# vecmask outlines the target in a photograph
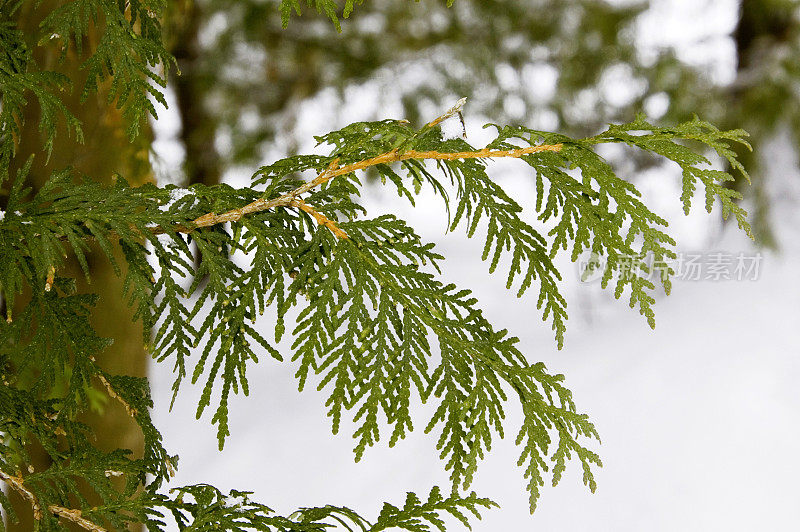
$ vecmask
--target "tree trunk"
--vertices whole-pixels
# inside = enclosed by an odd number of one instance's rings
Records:
[[[149,159],[150,132],[147,127],[133,144],[126,136],[126,126],[119,110],[107,102],[107,93],[102,85],[98,94],[91,94],[85,102],[79,101],[86,75],[79,69],[82,59],[71,49],[63,63],[59,64],[57,51],[42,47],[36,50],[35,58],[40,68],[56,70],[67,74],[74,83],[72,93],[62,95],[69,110],[82,121],[85,143],[79,144],[69,137],[61,126],[50,158],[42,151],[43,139],[39,127],[39,110],[37,105],[28,105],[16,155],[11,165],[13,172],[31,156],[35,155],[28,183],[38,188],[54,170],[70,167],[94,180],[108,184],[116,173],[122,175],[134,186],[153,180]],[[122,296],[122,282],[98,248],[87,256],[91,270],[92,285],[83,282],[83,276],[76,264],[60,274],[79,278],[79,290],[97,293],[100,297],[93,316],[93,325],[101,336],[112,338],[115,343],[97,356],[99,365],[110,373],[145,377],[148,358],[143,348],[141,323],[133,323],[133,314]],[[137,426],[118,402],[109,399],[102,413],[88,413],[83,420],[94,428],[97,446],[104,450],[123,448],[132,450],[135,456],[142,456],[143,438]],[[31,45],[35,42],[39,21],[60,2],[46,0],[37,5],[33,2],[25,2],[18,13],[19,27],[29,36]],[[9,531],[32,531],[34,527],[30,505],[12,492],[11,497],[21,523],[7,525]],[[48,467],[48,457],[41,450],[35,454],[37,463],[32,464],[37,471]],[[94,40],[91,35],[83,49],[89,48]],[[120,252],[118,262],[125,264]],[[94,28],[95,37],[100,30]]]
[[[180,76],[175,71],[170,80],[175,90],[177,102],[177,108],[181,122],[181,139],[186,151],[184,166],[186,184],[195,184],[214,185],[219,183],[221,178],[220,157],[215,145],[216,122],[206,110],[205,101],[208,80],[202,71],[201,56],[202,52],[198,38],[202,17],[201,8],[195,1],[190,1],[181,6],[172,8],[180,11],[179,16],[174,16],[170,26],[172,30],[170,39],[174,44],[171,51],[176,60]]]
[[[741,0],[738,22],[733,35],[737,56],[737,80],[732,86],[728,101],[730,108],[737,110],[730,115],[745,119],[751,114],[747,111],[759,113],[758,119],[736,124],[727,124],[733,128],[745,128],[751,134],[754,150],[738,150],[740,159],[746,168],[758,168],[758,162],[755,154],[760,152],[758,143],[767,141],[775,126],[779,124],[783,111],[780,107],[782,102],[771,102],[771,92],[762,90],[765,83],[762,73],[763,59],[770,56],[778,46],[784,45],[791,35],[796,21],[793,12],[796,8],[796,2],[781,0]],[[762,171],[754,174],[753,186],[741,191],[751,197],[753,202],[752,224],[757,240],[764,246],[775,247],[777,243],[769,221],[769,200]],[[739,180],[736,184],[742,188],[748,188]]]

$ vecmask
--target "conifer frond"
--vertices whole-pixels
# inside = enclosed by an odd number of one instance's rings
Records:
[[[453,516],[469,528],[470,522],[469,517],[480,519],[480,509],[498,506],[493,502],[472,493],[464,497],[454,495],[444,498],[439,489],[434,486],[426,500],[421,500],[415,493],[408,493],[404,505],[400,507],[385,503],[377,519],[372,523],[349,508],[330,505],[318,507],[302,508],[285,517],[277,514],[269,507],[250,500],[251,492],[233,491],[226,495],[212,486],[201,484],[171,489],[171,499],[163,496],[153,500],[153,506],[162,518],[167,509],[181,529],[204,530],[213,528],[240,532],[251,531],[288,532],[323,532],[329,530],[339,530],[351,532],[378,532],[391,529],[405,530],[411,532],[428,532],[433,529],[444,531],[443,516]],[[152,520],[154,530],[162,530],[163,521]]]
[[[1,0],[0,5],[0,186],[5,182],[9,165],[24,122],[23,110],[29,103],[28,98],[32,95],[40,108],[39,128],[44,135],[44,151],[49,155],[52,149],[55,136],[55,129],[60,116],[65,120],[67,132],[73,134],[78,142],[82,140],[82,132],[79,121],[69,111],[60,99],[57,93],[71,86],[71,81],[65,76],[54,72],[40,71],[34,61],[32,52],[25,40],[25,36],[12,21],[21,4],[17,1]]]
[[[440,257],[401,221],[388,216],[372,220],[356,221],[341,224],[352,237],[337,242],[329,232],[318,229],[308,248],[314,256],[297,265],[297,274],[288,292],[305,294],[309,303],[297,318],[294,348],[301,389],[310,373],[323,375],[318,387],[332,389],[327,404],[336,433],[344,410],[354,411],[357,461],[368,447],[380,440],[380,420],[385,419],[391,427],[390,447],[412,430],[411,404],[412,390],[424,401],[436,396],[439,404],[425,431],[441,426],[438,447],[455,486],[467,488],[485,452],[490,449],[493,435],[503,436],[504,404],[510,391],[516,390],[522,403],[530,406],[525,423],[535,424],[563,440],[562,445],[576,450],[581,460],[593,455],[575,440],[581,436],[596,437],[592,424],[576,414],[571,401],[552,402],[551,395],[556,388],[560,395],[569,393],[539,367],[531,369],[515,345],[518,339],[507,337],[507,331],[495,331],[482,315],[469,291],[441,283],[423,268],[428,264],[435,269]],[[539,441],[526,443],[526,454],[538,445],[547,456],[548,444]],[[539,478],[547,469],[532,461],[528,466]],[[430,354],[439,348],[441,362],[437,366]]]
[[[125,289],[141,320],[153,329],[152,352],[158,360],[172,359],[176,370],[175,394],[185,376],[205,381],[196,415],[210,406],[213,388],[222,390],[211,420],[217,425],[220,448],[228,435],[228,403],[231,392],[248,394],[247,364],[257,362],[256,343],[277,361],[284,357],[253,323],[268,305],[276,305],[275,340],[284,336],[290,309],[298,307],[292,350],[301,390],[311,376],[319,376],[318,388],[330,390],[326,404],[336,433],[346,412],[353,413],[356,460],[381,438],[382,424],[388,424],[392,446],[414,428],[412,396],[438,403],[425,431],[439,430],[438,447],[455,489],[467,488],[495,436],[504,436],[504,411],[511,395],[522,405],[523,421],[518,438],[533,509],[548,470],[557,484],[569,458],[576,457],[584,469],[584,482],[594,490],[593,468],[601,463],[584,441],[598,438],[593,425],[576,408],[559,375],[550,375],[541,364],[530,365],[506,330],[495,330],[482,315],[471,293],[437,279],[440,256],[402,221],[390,216],[356,220],[365,211],[357,202],[361,184],[356,172],[372,168],[411,203],[424,185],[433,188],[452,208],[449,230],[464,224],[469,237],[477,236],[480,222],[486,221],[484,257],[493,272],[505,254],[510,258],[507,277],[509,288],[519,279],[518,296],[538,282],[538,303],[561,345],[566,317],[566,303],[558,288],[559,274],[550,259],[564,249],[574,261],[585,249],[606,257],[610,266],[603,276],[604,287],[624,260],[634,260],[634,274],[616,279],[617,298],[629,287],[631,302],[653,323],[649,254],[660,261],[673,256],[674,241],[664,232],[666,222],[643,205],[634,186],[623,180],[591,148],[599,142],[624,142],[668,157],[698,179],[733,212],[744,212],[716,185],[722,178],[698,166],[706,160],[675,141],[702,141],[736,163],[727,143],[741,141],[741,132],[721,132],[701,122],[633,134],[649,124],[640,119],[584,140],[517,127],[498,128],[497,138],[480,150],[459,139],[443,139],[437,125],[415,130],[404,121],[357,123],[317,139],[333,148],[328,156],[294,156],[260,169],[252,181],[264,190],[195,186],[188,189],[128,186],[121,178],[110,188],[77,180],[68,171],[55,176],[33,197],[28,199],[19,179],[14,181],[2,237],[16,251],[0,259],[6,287],[48,286],[68,250],[82,258],[88,239],[96,240],[111,261],[114,244],[121,244],[127,261]],[[538,219],[553,226],[545,236],[522,218],[522,207],[488,176],[485,160],[498,157],[519,158],[535,171]],[[74,386],[85,386],[97,371],[82,363],[81,345],[101,349],[100,340],[78,342],[34,336],[27,353],[50,348],[52,375],[71,364]],[[56,277],[56,290],[37,294],[22,318],[47,323],[48,316],[71,315],[85,319],[90,302],[64,292],[63,281]],[[205,258],[195,271],[188,242],[195,242]],[[9,342],[24,344],[18,324],[7,326]],[[229,258],[234,253],[245,253],[253,265],[245,270]],[[155,443],[150,450],[151,463],[168,461]],[[310,181],[299,181],[298,174],[312,169],[318,176]],[[177,280],[185,276],[196,280],[186,291]],[[667,268],[660,279],[668,291],[670,272]],[[156,431],[143,420],[143,426],[157,442]],[[425,165],[433,160],[440,173]]]
[[[636,120],[628,124],[610,125],[607,131],[585,140],[590,143],[621,142],[658,154],[678,164],[683,171],[683,191],[681,197],[686,215],[690,212],[691,203],[697,182],[701,182],[705,189],[705,208],[710,213],[717,198],[722,206],[722,215],[724,219],[733,213],[740,229],[753,238],[746,211],[734,201],[742,199],[742,194],[725,184],[736,180],[727,172],[707,168],[711,164],[707,157],[675,141],[680,140],[693,141],[712,149],[717,155],[725,159],[732,169],[740,173],[749,183],[751,179],[739,160],[732,146],[741,145],[748,149],[753,149],[747,140],[748,133],[741,129],[722,131],[713,125],[696,117],[673,128],[658,127],[648,123],[643,115],[638,115]]]
[[[158,470],[172,467],[173,458],[166,457],[167,463],[161,462],[147,451],[143,459],[131,459],[127,450],[118,449],[110,453],[100,451],[92,446],[89,428],[75,420],[75,413],[66,408],[67,400],[40,400],[37,395],[5,385],[0,388],[0,430],[4,435],[4,441],[0,448],[0,479],[31,503],[40,530],[64,530],[64,520],[74,523],[87,530],[106,530],[105,523],[111,523],[115,529],[125,529],[130,522],[144,522],[152,495],[147,491],[141,491],[139,487],[158,488],[164,475]],[[52,463],[47,469],[37,471],[30,467],[25,445],[37,441],[49,456]],[[143,417],[136,418],[147,433],[150,425],[147,410],[152,404],[133,395],[125,396]],[[77,496],[79,483],[85,483],[103,503],[91,503],[82,496]],[[148,437],[147,447],[162,450],[159,434],[156,438]],[[13,511],[6,496],[1,495],[0,502],[13,519]],[[120,393],[127,393],[128,387],[117,379]],[[121,490],[113,482],[118,478],[126,480]],[[147,475],[154,475],[159,479],[149,484]]]
[[[355,5],[363,3],[363,0],[345,0],[343,8],[339,6],[340,2],[336,0],[306,0],[307,8],[314,9],[320,14],[327,16],[334,25],[337,31],[341,31],[341,27],[340,16],[345,19],[349,17],[353,10]],[[300,17],[301,13],[301,0],[281,0],[279,8],[281,16],[282,26],[286,28],[293,13]]]
[[[132,138],[137,135],[142,122],[149,115],[156,116],[156,109],[149,97],[166,106],[163,94],[157,87],[166,87],[166,71],[174,61],[164,46],[159,21],[167,4],[163,1],[137,1],[120,3],[107,0],[76,0],[62,3],[47,15],[40,25],[38,46],[58,45],[63,57],[72,45],[80,58],[86,56],[82,67],[89,73],[81,94],[85,100],[105,80],[109,79],[108,102],[121,109],[128,124],[128,134]],[[42,70],[37,64],[21,30],[12,22],[22,2],[3,0],[0,4],[0,123],[0,185],[8,177],[6,173],[24,120],[23,111],[32,96],[40,108],[39,128],[45,135],[44,150],[48,155],[52,149],[57,124],[60,118],[64,119],[67,131],[79,142],[83,141],[81,123],[65,106],[59,93],[72,89],[72,81],[62,74]],[[94,49],[83,50],[84,40],[90,31],[96,31],[100,36]]]
[[[104,80],[109,79],[108,102],[122,110],[128,124],[128,137],[133,138],[137,135],[142,122],[149,115],[156,116],[157,112],[149,97],[166,106],[163,94],[157,87],[165,88],[166,84],[166,72],[157,73],[158,68],[166,70],[175,62],[164,46],[160,21],[167,5],[164,0],[117,2],[106,0],[75,0],[58,6],[41,23],[42,40],[56,40],[63,56],[72,45],[79,57],[83,57],[83,38],[92,31],[99,33],[96,46],[89,53],[82,66],[88,75],[82,94],[84,101]]]
[[[480,520],[480,508],[489,509],[498,505],[492,501],[484,498],[480,498],[473,492],[464,498],[452,495],[446,498],[442,496],[439,488],[434,487],[424,503],[415,493],[408,493],[403,507],[398,507],[385,503],[375,524],[368,531],[375,532],[394,528],[406,530],[412,532],[428,532],[435,528],[441,532],[445,532],[445,524],[440,515],[446,513],[454,517],[466,527],[471,529],[467,513]]]

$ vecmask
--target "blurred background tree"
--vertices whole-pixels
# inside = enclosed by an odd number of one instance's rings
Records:
[[[608,2],[596,0],[504,0],[488,2],[457,2],[449,9],[442,1],[375,0],[365,4],[341,26],[341,35],[319,15],[306,11],[283,30],[277,0],[226,2],[214,0],[183,0],[173,4],[168,30],[181,72],[172,82],[182,127],[180,139],[185,150],[184,181],[214,183],[236,165],[252,165],[292,151],[298,140],[293,133],[303,102],[323,93],[344,104],[358,97],[357,88],[369,87],[379,95],[371,120],[395,111],[415,123],[463,95],[470,99],[470,113],[480,113],[493,122],[514,122],[575,135],[590,134],[609,121],[630,120],[639,111],[667,123],[697,115],[726,127],[745,127],[753,136],[755,151],[783,125],[800,134],[800,106],[796,105],[800,66],[799,3],[795,0],[742,0],[731,37],[735,46],[736,78],[718,80],[709,65],[690,65],[673,49],[643,50],[636,41],[636,25],[658,2]],[[754,157],[748,159],[756,182],[749,190],[756,234],[763,245],[776,246],[770,229],[767,195]],[[652,159],[637,160],[640,168],[652,163]]]

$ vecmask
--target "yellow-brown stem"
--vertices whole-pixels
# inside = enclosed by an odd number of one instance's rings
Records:
[[[42,516],[41,506],[33,493],[24,485],[24,481],[21,476],[12,475],[0,470],[0,479],[29,502],[33,510],[34,519],[37,521],[41,520]],[[106,529],[84,518],[81,511],[77,509],[71,509],[56,505],[48,505],[47,509],[53,514],[68,520],[85,529],[91,532],[106,532]]]
[[[319,225],[322,225],[326,227],[339,239],[349,239],[348,235],[331,220],[301,200],[295,199],[290,204],[290,205],[306,212],[316,219]]]
[[[216,224],[237,221],[246,215],[279,207],[297,207],[314,216],[321,225],[325,225],[340,238],[347,238],[346,234],[342,231],[330,220],[307,204],[301,202],[303,207],[296,203],[298,196],[339,176],[378,165],[412,159],[417,160],[447,160],[497,158],[519,158],[526,155],[547,151],[558,152],[563,148],[562,143],[552,145],[540,145],[508,150],[500,150],[486,149],[468,152],[455,152],[451,153],[432,151],[420,151],[412,150],[401,152],[394,150],[372,158],[339,167],[337,159],[313,180],[286,194],[272,200],[258,199],[240,208],[231,210],[221,214],[207,213],[195,219],[190,227],[180,226],[174,227],[178,232],[189,233],[198,228],[211,226]],[[152,232],[159,234],[166,232],[162,227],[155,227]]]
[[[106,529],[84,518],[80,510],[66,508],[54,505],[50,505],[48,508],[50,512],[75,524],[91,532],[107,532]]]
[[[130,417],[135,419],[138,413],[129,403],[119,396],[105,377],[104,375],[98,374],[97,376],[106,389],[107,392],[110,397],[119,401],[126,411]]]
[[[0,470],[0,480],[4,481],[7,485],[22,496],[30,505],[32,509],[34,518],[37,521],[42,518],[42,512],[36,497],[25,487],[21,476],[12,475]]]

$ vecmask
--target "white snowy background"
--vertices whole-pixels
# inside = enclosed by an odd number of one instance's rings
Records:
[[[800,431],[800,333],[800,215],[795,212],[800,201],[800,174],[795,149],[786,136],[778,135],[763,157],[768,164],[773,219],[781,247],[778,252],[762,252],[756,280],[677,280],[670,297],[658,297],[655,332],[642,317],[593,283],[580,283],[577,265],[562,261],[570,314],[565,347],[558,352],[548,325],[541,321],[534,290],[520,300],[504,288],[504,275],[490,276],[480,257],[482,242],[466,240],[461,232],[444,236],[446,221],[440,199],[424,196],[415,210],[376,186],[365,193],[370,216],[390,211],[407,220],[446,257],[444,277],[474,290],[491,322],[519,337],[531,361],[544,361],[550,370],[564,374],[580,409],[590,415],[604,440],[596,449],[605,464],[597,473],[599,488],[593,495],[582,485],[580,468],[572,464],[558,488],[545,487],[536,513],[529,516],[523,473],[516,465],[518,451],[513,442],[517,412],[510,408],[506,440],[498,440],[479,470],[472,488],[502,504],[474,525],[473,530],[612,531],[775,531],[800,529],[800,460],[798,450]],[[264,354],[261,363],[248,367],[251,395],[231,398],[231,436],[221,453],[208,417],[193,420],[199,389],[184,386],[172,412],[168,412],[172,375],[168,364],[151,366],[156,424],[163,430],[167,449],[181,456],[175,486],[206,481],[220,488],[253,490],[255,499],[285,514],[300,506],[331,504],[350,506],[369,518],[376,516],[383,501],[401,504],[408,490],[424,495],[435,484],[447,489],[448,481],[435,448],[435,437],[422,434],[429,405],[418,408],[416,431],[392,450],[383,442],[354,464],[348,426],[332,437],[321,394],[310,388],[298,394],[292,363],[277,363]],[[729,37],[736,20],[737,2],[658,1],[640,23],[638,35],[644,54],[665,46],[674,46],[685,61],[710,68],[720,83],[730,82],[734,72],[733,45]],[[707,267],[712,251],[735,257],[760,253],[744,235],[703,212],[701,200],[691,217],[683,217],[679,202],[679,181],[675,168],[667,167],[634,177],[647,202],[670,221],[670,229],[684,253],[702,253]],[[309,103],[296,128],[306,139],[370,112],[370,84],[350,92],[351,102],[332,112],[324,94]],[[507,161],[493,165],[492,175],[525,206],[533,203],[534,186],[523,164]],[[181,155],[174,139],[176,120],[168,111],[158,126],[157,151],[167,166],[179,164]],[[481,117],[470,117],[467,104],[467,131],[474,144],[481,141]],[[623,98],[627,86],[610,83],[605,92]],[[248,169],[228,175],[231,184],[245,184]],[[399,107],[385,109],[385,117],[399,117]],[[270,331],[268,315],[260,325]]]

